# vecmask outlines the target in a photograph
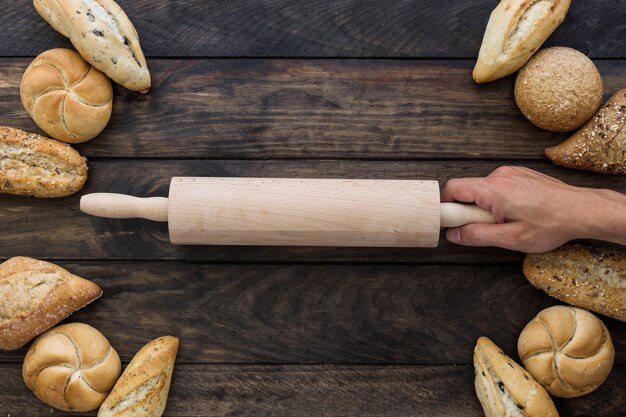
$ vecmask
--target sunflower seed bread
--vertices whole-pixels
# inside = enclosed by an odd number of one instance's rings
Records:
[[[58,266],[48,262],[26,257],[13,257],[0,265],[0,349],[7,350],[18,349],[35,337],[53,326],[77,310],[97,299],[103,293],[97,284],[79,277]]]
[[[566,303],[589,310],[626,322],[626,253],[614,249],[604,248],[593,248],[575,244],[570,244],[549,252],[541,254],[530,254],[526,256],[523,267],[524,274],[533,286]]]
[[[36,134],[9,127],[0,126],[0,193],[45,198],[65,197],[81,190],[87,179],[87,169],[86,159],[68,145]]]
[[[626,174],[626,89],[623,89],[612,96],[594,117],[570,138],[559,145],[545,149],[546,156],[556,164],[565,167],[591,171],[602,174]]]

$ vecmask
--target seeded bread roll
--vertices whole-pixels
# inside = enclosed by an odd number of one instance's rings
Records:
[[[100,406],[120,375],[121,365],[119,356],[102,333],[87,324],[79,323],[69,323],[49,330],[37,338],[30,347],[25,357],[22,372],[25,383],[41,401],[61,410],[83,412],[94,410]]]
[[[174,365],[179,343],[178,337],[163,336],[148,343],[135,355],[107,398],[99,410],[98,417],[160,417],[164,412],[169,391]]]
[[[564,19],[570,6],[570,0],[547,0],[537,1],[515,0],[502,0],[491,14],[484,36],[476,65],[473,72],[474,80],[479,83],[490,82],[514,73],[526,63],[532,55],[561,23]]]
[[[543,129],[556,132],[567,132],[578,128],[590,119],[598,109],[601,103],[603,95],[603,80],[593,62],[582,53],[571,48],[559,47],[551,47],[543,50],[534,55],[531,59],[518,74],[515,85],[515,99],[518,106],[531,123]]]
[[[90,65],[76,52],[68,49],[59,48],[42,52],[29,66],[23,76],[20,86],[20,92],[22,103],[29,114],[41,129],[54,138],[69,143],[79,143],[95,138],[106,126],[112,113],[113,92],[110,80],[102,73]]]
[[[0,126],[0,154],[4,157],[0,159],[0,193],[46,198],[63,197],[76,193],[82,188],[87,179],[87,169],[86,159],[68,145],[39,135],[8,127]]]
[[[523,267],[524,274],[533,286],[566,303],[593,311],[626,322],[626,253],[611,249],[603,248],[593,248],[575,244],[570,244],[549,252],[541,254],[530,254],[526,256]]]
[[[543,387],[524,369],[507,356],[489,339],[485,337],[479,337],[474,352],[475,380],[475,388],[479,400],[487,417],[558,417],[558,413],[550,397]]]
[[[568,398],[578,397],[590,393],[603,383],[612,369],[615,353],[609,332],[604,324],[591,313],[583,309],[566,306],[553,306],[542,311],[523,329],[518,341],[518,353],[526,369],[551,395]]]
[[[13,257],[0,265],[0,349],[9,350],[20,348],[36,336],[55,325],[75,311],[87,305],[102,295],[101,289],[94,283],[70,273],[64,269],[51,263],[26,257]]]
[[[120,6],[112,0],[34,0],[34,5],[38,13],[56,30],[68,38],[86,61],[109,76],[112,80],[130,90],[146,93],[150,87],[151,81],[145,58],[141,48],[136,30]]]
[[[603,174],[626,174],[626,89],[623,89],[612,96],[597,114],[580,130],[563,143],[545,150],[546,156],[556,164],[570,168],[592,171]]]

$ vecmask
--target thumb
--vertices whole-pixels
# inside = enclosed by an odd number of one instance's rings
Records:
[[[513,249],[520,243],[515,241],[516,231],[517,226],[513,223],[489,224],[476,223],[454,228],[447,229],[446,236],[449,241],[456,244],[468,246],[491,246],[500,247],[508,249]]]

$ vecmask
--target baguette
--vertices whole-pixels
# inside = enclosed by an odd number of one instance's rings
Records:
[[[64,197],[78,192],[83,186],[87,179],[87,169],[86,159],[68,145],[39,135],[8,127],[0,126],[0,193],[29,196],[44,198]]]
[[[9,350],[18,349],[27,343],[33,338],[56,324],[67,317],[72,313],[90,303],[102,295],[102,291],[95,283],[79,277],[54,264],[26,257],[13,257],[0,265],[0,349]]]
[[[511,74],[521,68],[539,48],[564,19],[570,6],[570,0],[537,0],[533,1],[521,0],[502,0],[493,11],[488,22],[473,75],[474,80],[479,83],[483,83],[493,81]]]
[[[117,83],[130,90],[145,93],[149,90],[151,82],[150,76],[145,58],[140,46],[138,35],[134,27],[120,6],[112,0],[34,0],[34,5],[38,13],[56,30],[68,38],[85,60]]]
[[[545,150],[546,156],[556,164],[570,168],[592,171],[603,174],[626,174],[626,89],[623,89],[612,96],[594,117],[581,129],[563,143]]]
[[[524,274],[533,286],[566,303],[589,310],[626,322],[626,253],[604,248],[589,248],[581,245],[573,244],[563,246],[553,251],[541,254],[530,254],[525,257],[523,268]]]
[[[169,391],[174,365],[179,343],[178,337],[164,336],[151,341],[145,345],[133,358],[102,405],[98,413],[98,417],[160,417],[164,412]]]
[[[558,413],[550,397],[543,387],[524,369],[507,356],[489,339],[485,337],[479,337],[474,352],[475,380],[475,389],[486,416],[491,417],[558,417]]]

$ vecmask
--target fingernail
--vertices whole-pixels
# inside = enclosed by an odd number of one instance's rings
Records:
[[[460,233],[460,229],[458,228],[452,228],[447,230],[446,234],[447,240],[453,243],[460,243],[461,238]]]

